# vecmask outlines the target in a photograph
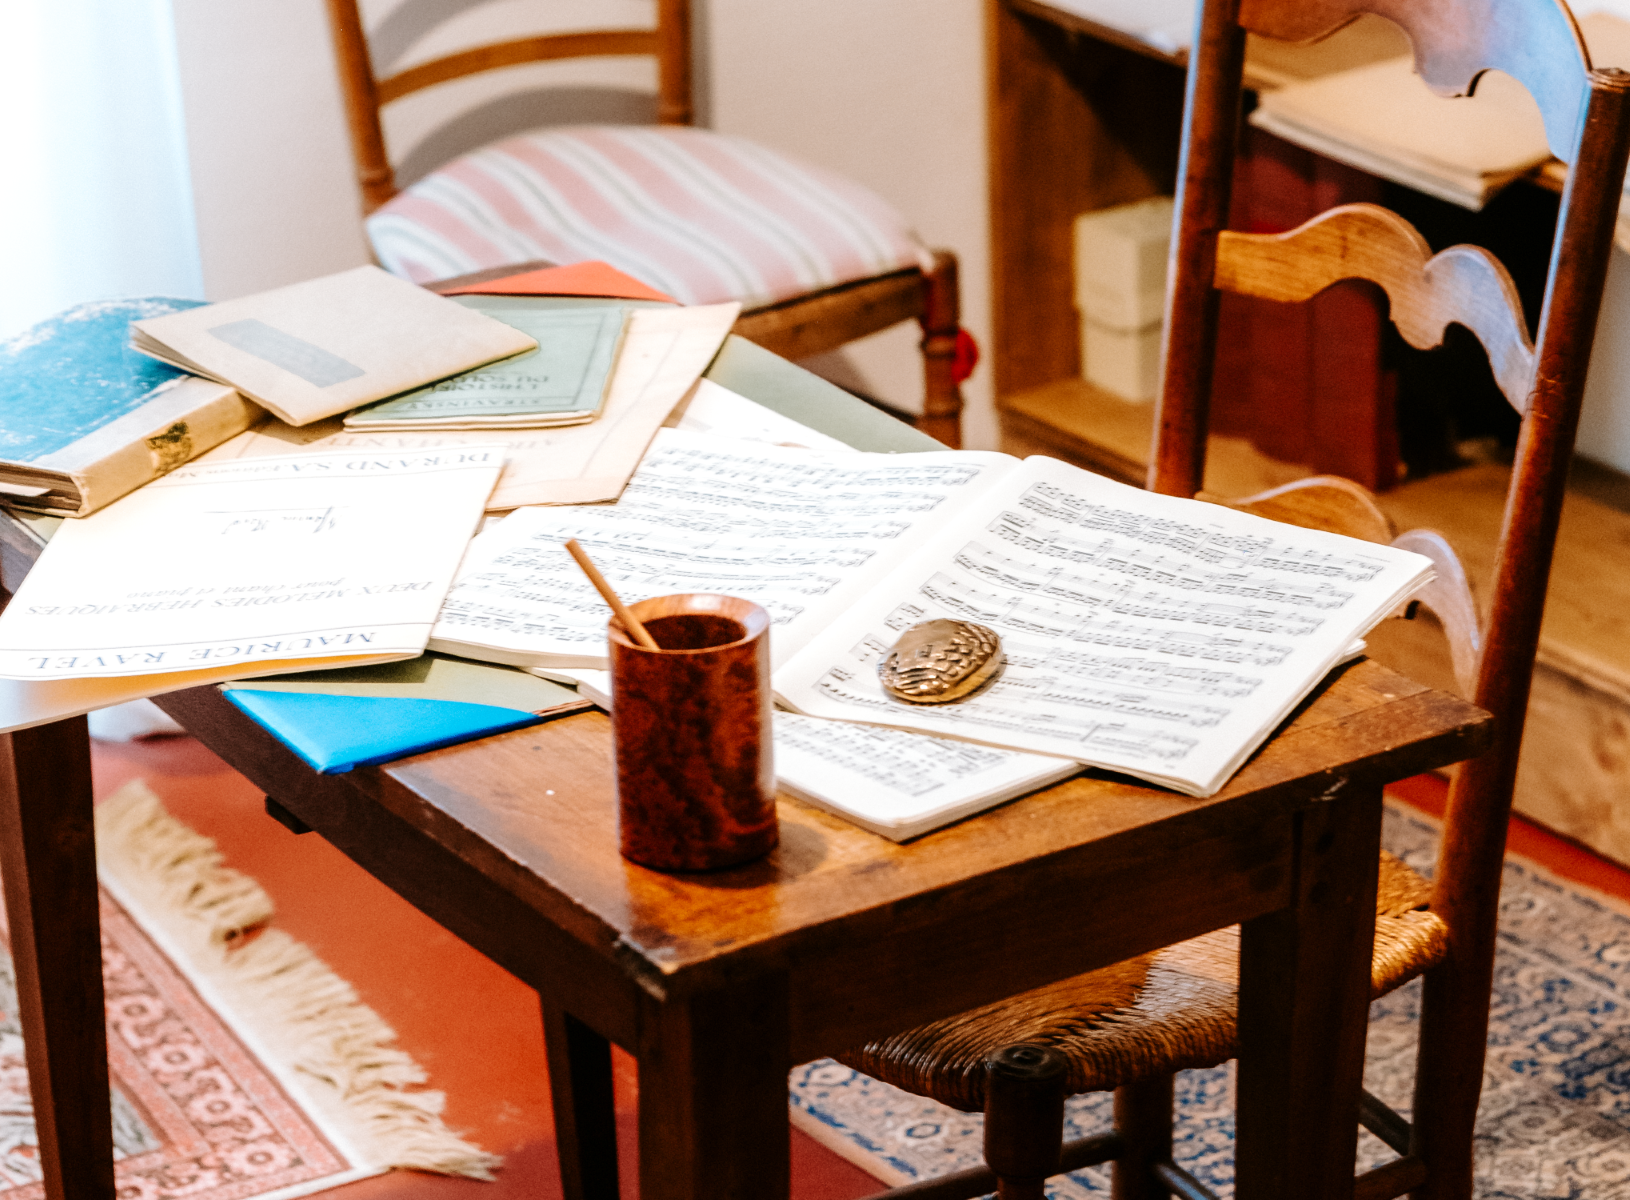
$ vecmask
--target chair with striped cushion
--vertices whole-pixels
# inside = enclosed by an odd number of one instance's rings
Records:
[[[381,266],[419,284],[509,265],[604,261],[689,305],[739,299],[745,309],[736,332],[788,358],[819,354],[914,317],[922,324],[925,389],[921,428],[950,446],[960,444],[960,381],[971,367],[971,343],[959,329],[955,257],[927,249],[885,200],[848,179],[740,138],[691,127],[689,0],[658,0],[656,29],[579,32],[525,38],[454,53],[378,79],[356,0],[328,0],[370,240]],[[380,110],[394,100],[465,75],[523,63],[607,55],[655,55],[658,65],[657,125],[566,125],[501,140],[455,158],[399,191],[386,149]]]

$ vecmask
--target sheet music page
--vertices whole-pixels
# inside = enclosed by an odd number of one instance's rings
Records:
[[[1375,621],[1431,577],[1429,560],[1407,552],[1131,488],[1057,461],[1033,457],[955,524],[847,611],[775,675],[777,696],[806,714],[884,724],[1062,756],[1129,773],[1197,795],[1211,795]],[[972,620],[992,627],[1002,636],[1006,667],[992,683],[965,700],[943,705],[910,705],[887,696],[877,680],[877,666],[905,627],[940,616]]]
[[[873,725],[823,719],[779,711],[774,716],[775,763],[779,786],[800,799],[898,841],[916,836],[1078,773],[1078,763],[1049,756],[1024,753]]]
[[[854,448],[837,439],[813,429],[704,378],[684,406],[669,418],[668,425],[682,430],[790,447],[845,453],[859,453]]]
[[[502,465],[502,450],[486,447],[400,456],[329,453],[185,465],[84,519],[67,520],[52,538],[0,618],[0,678],[36,681],[155,675],[229,666],[240,676],[321,666],[324,659],[376,660],[419,655]]]
[[[772,660],[779,664],[915,547],[914,535],[940,528],[1018,464],[1011,457],[988,452],[954,451],[899,455],[847,452],[832,455],[664,428],[616,506],[520,509],[475,541],[437,622],[430,647],[446,652],[526,666],[605,667],[607,660],[604,632],[609,611],[562,546],[568,538],[578,538],[625,601],[686,592],[720,592],[760,602],[772,615]]]

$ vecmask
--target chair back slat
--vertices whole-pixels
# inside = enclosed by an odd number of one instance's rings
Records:
[[[1575,19],[1560,0],[1241,0],[1240,24],[1252,32],[1281,41],[1302,42],[1327,36],[1366,12],[1386,17],[1404,29],[1414,43],[1416,70],[1439,95],[1470,95],[1483,71],[1496,68],[1523,83],[1541,109],[1551,153],[1571,164],[1582,126],[1588,92],[1589,54]]]
[[[1342,279],[1364,279],[1381,286],[1389,297],[1392,320],[1405,340],[1422,351],[1440,346],[1449,323],[1463,324],[1482,341],[1500,389],[1520,415],[1525,411],[1533,374],[1534,354],[1516,287],[1502,263],[1480,247],[1455,246],[1432,257],[1429,246],[1409,222],[1386,209],[1370,204],[1351,204],[1329,210],[1287,233],[1271,235],[1222,232],[1218,244],[1215,283],[1219,289],[1282,302],[1304,302]]]
[[[533,62],[600,56],[654,56],[658,70],[657,120],[664,124],[689,124],[693,117],[689,0],[658,0],[656,29],[586,31],[524,38],[477,47],[415,65],[381,80],[375,74],[358,0],[326,0],[365,215],[370,214],[397,194],[394,171],[388,156],[380,114],[382,106],[425,88],[481,72]]]
[[[429,61],[377,81],[376,90],[380,106],[427,87],[487,70],[533,62],[600,56],[657,56],[660,46],[656,30],[597,30],[533,37],[486,45]]]

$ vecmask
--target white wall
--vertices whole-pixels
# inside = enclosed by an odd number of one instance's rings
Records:
[[[845,174],[879,192],[901,211],[930,245],[953,249],[960,257],[963,322],[983,345],[989,345],[990,311],[984,103],[983,23],[980,0],[705,0],[710,61],[707,65],[708,114],[713,128],[743,135]],[[922,397],[915,325],[896,328],[844,349],[820,368],[889,402],[917,410]],[[965,444],[982,449],[997,445],[988,366],[982,366],[964,390],[970,405],[964,419]]]
[[[368,262],[324,7],[320,0],[173,0],[205,295],[210,300],[224,300]]]
[[[181,101],[169,0],[123,0],[110,7],[100,0],[27,0],[0,6],[5,28],[0,43],[0,150],[9,183],[0,196],[0,257],[7,286],[0,294],[0,337],[7,337],[71,305],[106,298],[157,295],[197,298],[202,290],[188,174],[187,148],[181,133]]]
[[[1612,253],[1602,311],[1590,366],[1577,443],[1578,453],[1623,472],[1630,473],[1630,256],[1616,248]]]

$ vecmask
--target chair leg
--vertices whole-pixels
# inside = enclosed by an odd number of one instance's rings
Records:
[[[1479,1104],[1488,1024],[1488,982],[1456,976],[1452,958],[1425,975],[1418,1039],[1416,1083],[1411,1128],[1411,1153],[1427,1163],[1428,1181],[1410,1194],[1414,1200],[1471,1200],[1473,1193],[1473,1151],[1476,1116]]]
[[[1516,732],[1506,733],[1506,742],[1461,766],[1450,790],[1447,831],[1439,853],[1432,907],[1450,927],[1449,956],[1425,975],[1413,1109],[1411,1151],[1425,1162],[1429,1178],[1411,1194],[1417,1200],[1470,1200],[1473,1194],[1473,1140],[1485,1064],[1499,912],[1500,874],[1517,769],[1523,699],[1518,694]]]
[[[1112,1172],[1112,1200],[1161,1200],[1169,1193],[1154,1175],[1154,1166],[1171,1160],[1174,1092],[1174,1078],[1167,1075],[1122,1086],[1115,1091],[1114,1112],[1116,1128],[1123,1142],[1123,1152],[1114,1162]]]
[[[1059,1172],[1063,1137],[1064,1078],[1067,1064],[1063,1056],[1049,1047],[1017,1043],[995,1051],[986,1059],[985,1159],[999,1180],[998,1200],[1045,1200],[1045,1179]]]
[[[41,1164],[47,1200],[110,1200],[114,1193],[113,1150],[87,720],[80,717],[0,736],[0,863]]]
[[[961,416],[963,401],[956,373],[956,359],[960,312],[957,259],[947,251],[935,251],[933,269],[924,276],[924,303],[920,322],[924,335],[921,346],[924,362],[924,409],[917,428],[952,448],[961,448]]]
[[[619,1200],[619,1186],[613,1079],[609,1042],[593,1030],[545,999],[542,1007],[562,1192],[566,1200]]]

